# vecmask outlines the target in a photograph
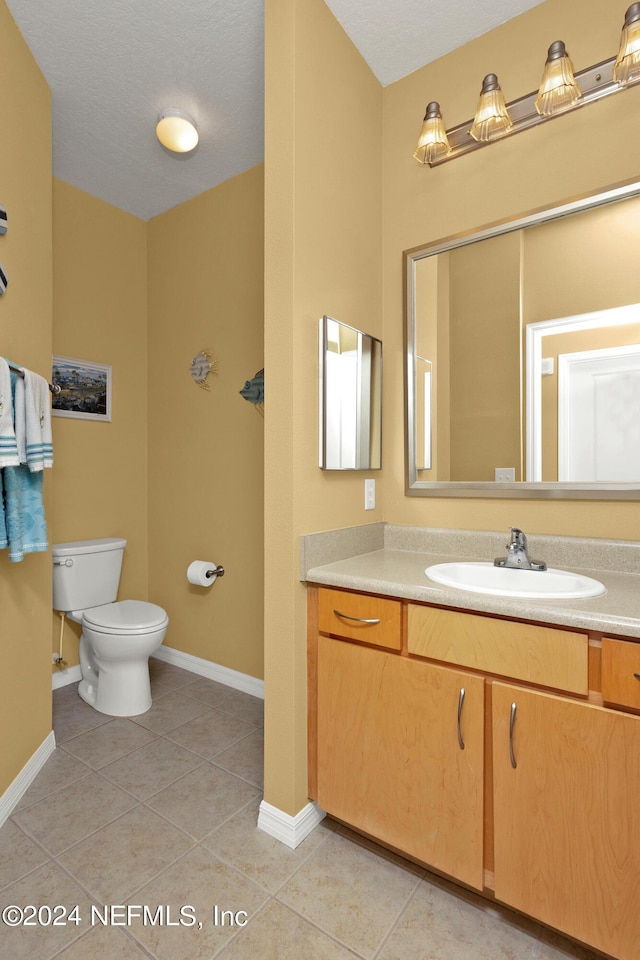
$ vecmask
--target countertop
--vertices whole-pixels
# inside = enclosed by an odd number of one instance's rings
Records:
[[[386,545],[379,549],[307,568],[302,579],[312,583],[424,602],[446,607],[499,615],[522,620],[528,620],[614,635],[640,639],[640,576],[634,563],[624,563],[632,557],[621,552],[622,566],[634,571],[629,573],[616,568],[611,559],[617,552],[611,548],[612,541],[605,541],[602,549],[584,553],[591,561],[590,566],[562,564],[561,568],[595,578],[605,585],[607,593],[598,597],[573,600],[537,600],[501,597],[446,587],[431,581],[425,574],[425,567],[436,563],[488,559],[485,550],[472,556],[468,548],[458,554],[394,549]],[[635,554],[636,543],[620,541],[623,546],[630,546]],[[598,557],[602,557],[602,570],[597,563]],[[536,556],[537,550],[530,550],[531,555]],[[548,566],[560,567],[556,562]]]

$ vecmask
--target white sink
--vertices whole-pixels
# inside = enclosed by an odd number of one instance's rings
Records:
[[[595,579],[578,574],[554,569],[539,571],[494,566],[492,562],[453,562],[433,565],[426,568],[425,573],[432,580],[444,585],[473,592],[500,596],[536,599],[571,599],[595,597],[607,593],[604,585]]]

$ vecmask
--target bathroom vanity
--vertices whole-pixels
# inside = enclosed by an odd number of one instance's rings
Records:
[[[582,572],[596,577],[608,587],[605,595],[584,600],[550,601],[501,598],[444,587],[428,580],[423,571],[430,563],[459,558],[497,556],[495,541],[489,535],[385,528],[382,548],[303,570],[308,589],[309,697],[309,795],[329,814],[411,858],[619,960],[636,960],[640,935],[640,549],[636,544],[536,538],[536,552],[566,569],[568,555]]]

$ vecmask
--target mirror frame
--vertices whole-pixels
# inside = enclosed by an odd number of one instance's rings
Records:
[[[629,199],[640,195],[640,181],[633,180],[593,193],[581,196],[553,207],[537,209],[517,217],[494,222],[477,229],[450,236],[425,245],[407,250],[403,252],[405,337],[404,348],[405,363],[404,380],[405,404],[405,495],[410,497],[563,499],[618,500],[640,500],[640,483],[519,481],[513,482],[479,481],[419,481],[416,460],[416,440],[415,391],[416,361],[415,338],[416,330],[415,273],[417,263],[426,258],[483,240],[513,232],[531,226],[538,225],[619,200]]]

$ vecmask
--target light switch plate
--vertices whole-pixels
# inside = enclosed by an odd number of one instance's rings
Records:
[[[365,501],[364,506],[365,510],[370,510],[375,509],[375,479],[365,479]]]

